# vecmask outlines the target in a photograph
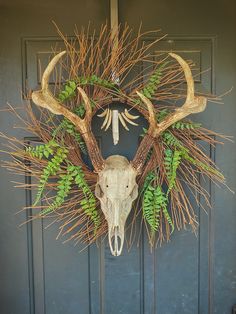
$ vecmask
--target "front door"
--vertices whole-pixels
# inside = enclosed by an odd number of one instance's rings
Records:
[[[1,290],[0,314],[149,314],[203,314],[207,313],[229,314],[236,303],[236,227],[235,197],[229,191],[204,183],[211,196],[212,209],[207,214],[199,208],[195,208],[199,221],[198,237],[189,230],[175,231],[172,235],[170,243],[165,243],[151,254],[145,232],[141,235],[138,246],[134,245],[130,251],[124,249],[122,257],[112,257],[106,241],[80,251],[80,247],[74,247],[73,243],[62,244],[62,240],[56,240],[58,230],[56,225],[46,228],[48,221],[38,221],[18,228],[31,212],[14,215],[20,208],[31,203],[31,191],[16,190],[11,182],[17,179],[1,168],[0,192],[1,206],[0,250],[1,256],[0,268]],[[195,83],[198,89],[208,93],[223,94],[236,84],[236,44],[234,32],[236,28],[235,16],[236,4],[234,0],[222,1],[163,1],[145,0],[127,1],[119,0],[119,20],[123,25],[126,21],[137,32],[142,20],[143,31],[161,28],[170,35],[152,49],[156,51],[172,51],[194,61],[200,69],[200,74]],[[1,46],[0,50],[1,108],[8,102],[18,107],[21,103],[21,90],[26,91],[37,88],[40,80],[39,62],[44,68],[47,63],[52,47],[61,45],[51,20],[55,21],[65,34],[72,35],[74,24],[87,26],[89,21],[98,30],[101,24],[109,20],[110,10],[109,0],[67,1],[16,1],[0,0],[0,30]],[[206,111],[197,117],[207,128],[231,135],[236,135],[236,127],[234,122],[236,93],[234,89],[223,98],[224,104],[209,104]],[[236,185],[235,146],[227,142],[224,147],[205,148],[226,176],[229,185],[233,190]],[[1,112],[0,117],[0,127],[2,132],[21,138],[29,135],[11,127],[17,123],[14,117]],[[134,145],[127,145],[126,134],[122,132],[119,152],[130,158],[136,149],[138,131],[130,133],[130,143]],[[107,134],[99,133],[99,122],[95,120],[93,125],[101,139],[101,146],[105,157],[116,152]]]

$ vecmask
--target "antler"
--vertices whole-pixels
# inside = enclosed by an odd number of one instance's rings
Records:
[[[34,91],[32,94],[32,99],[35,104],[39,106],[47,109],[53,113],[57,115],[62,115],[75,125],[78,130],[83,138],[86,144],[89,155],[94,168],[97,173],[102,169],[104,165],[104,161],[102,157],[101,153],[96,140],[92,132],[91,127],[92,111],[91,107],[90,102],[85,92],[79,87],[77,88],[83,99],[86,112],[85,113],[85,117],[82,119],[72,112],[66,108],[54,97],[50,91],[49,86],[49,78],[55,66],[59,60],[67,51],[63,51],[54,56],[54,57],[50,62],[44,72],[42,78],[42,89],[38,91]]]
[[[191,114],[201,112],[205,110],[207,101],[206,97],[194,95],[194,82],[190,68],[186,61],[183,60],[180,56],[173,53],[168,54],[179,62],[184,72],[185,77],[187,84],[187,95],[185,103],[179,108],[175,109],[175,111],[167,116],[162,122],[158,123],[157,124],[153,105],[149,99],[142,94],[138,92],[137,93],[141,100],[146,104],[149,114],[149,128],[146,134],[141,142],[136,154],[132,162],[133,167],[140,173],[145,161],[148,153],[150,149],[153,145],[156,138],[164,131],[170,126],[174,123],[182,119]]]

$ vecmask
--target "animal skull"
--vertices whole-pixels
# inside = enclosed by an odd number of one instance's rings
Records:
[[[115,256],[119,256],[122,251],[124,240],[124,231],[126,221],[131,209],[133,201],[138,197],[138,186],[136,182],[137,171],[136,171],[125,157],[117,155],[109,156],[105,161],[105,165],[102,171],[98,175],[98,180],[95,191],[96,197],[100,200],[101,208],[108,223],[108,234],[111,253]]]

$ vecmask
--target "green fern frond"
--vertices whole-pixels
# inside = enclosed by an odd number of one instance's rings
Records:
[[[72,98],[76,96],[76,91],[77,85],[75,81],[71,80],[64,85],[64,89],[61,91],[60,92],[58,96],[58,100],[61,102],[63,102]]]
[[[99,226],[101,222],[99,214],[96,208],[96,200],[84,177],[84,174],[80,166],[68,165],[66,174],[62,174],[57,184],[57,188],[58,190],[53,203],[47,208],[41,211],[40,214],[42,216],[48,214],[63,204],[71,189],[73,182],[74,181],[83,193],[84,197],[80,200],[80,205],[86,214],[91,220],[94,224],[94,232],[96,233]]]
[[[189,130],[199,128],[201,127],[201,124],[200,123],[188,122],[179,121],[171,125],[172,130],[173,129],[182,130],[188,129]]]
[[[212,173],[223,179],[224,179],[224,177],[222,173],[221,173],[216,169],[211,166],[208,165],[202,162],[197,160],[190,156],[186,150],[182,152],[183,159],[187,160],[189,162],[194,165],[199,167],[202,168],[202,169]]]
[[[182,153],[181,151],[175,150],[173,154],[171,169],[171,173],[169,179],[167,195],[176,185],[176,182],[177,170],[181,162],[182,158]]]
[[[163,211],[164,216],[171,227],[172,231],[171,229],[172,234],[174,230],[174,224],[172,220],[168,211],[167,206],[162,208],[162,213]]]
[[[151,184],[156,177],[156,174],[152,171],[150,172],[149,172],[145,178],[142,189],[140,193],[141,194],[143,194],[146,190]]]
[[[81,167],[77,166],[73,166],[74,168],[75,178],[75,182],[82,191],[84,196],[84,197],[80,202],[81,207],[94,224],[95,229],[94,230],[95,235],[97,231],[97,230],[100,225],[101,221],[99,214],[96,208],[96,200],[94,195],[88,185],[84,177],[84,174]]]
[[[102,79],[95,75],[93,75],[89,77],[79,77],[74,80],[70,80],[63,86],[63,90],[59,93],[58,97],[59,101],[64,102],[76,96],[76,88],[79,86],[89,85],[93,85],[100,86],[106,88],[112,89],[117,85],[113,82],[108,80]]]
[[[60,169],[60,167],[64,160],[66,159],[68,151],[66,148],[62,147],[58,147],[55,154],[51,160],[49,161],[48,162],[46,166],[43,170],[43,172],[40,178],[38,186],[38,189],[35,201],[33,205],[34,206],[38,203],[41,198],[43,192],[46,185],[48,181],[50,176],[54,175],[58,174],[57,173]]]
[[[165,144],[170,147],[175,147],[182,148],[183,146],[179,140],[169,131],[168,130],[164,132],[163,132],[161,136],[162,136],[162,139]]]
[[[164,156],[164,165],[166,173],[166,178],[167,176],[168,181],[170,181],[172,176],[172,165],[173,157],[173,153],[171,149],[165,149]]]
[[[152,233],[157,232],[159,227],[160,221],[160,212],[162,211],[168,222],[172,227],[172,231],[173,229],[173,223],[170,217],[168,212],[167,207],[168,200],[160,185],[154,187],[150,185],[149,184],[144,193],[143,200],[143,214],[145,219],[149,225]]]
[[[63,204],[71,189],[73,181],[74,175],[74,170],[73,166],[69,166],[68,165],[66,174],[64,174],[60,175],[60,178],[57,183],[57,188],[58,190],[55,199],[51,205],[47,208],[41,211],[39,215],[43,216],[51,212],[59,207]]]
[[[167,117],[167,116],[170,112],[170,110],[166,108],[161,110],[157,113],[156,118],[156,119],[158,123],[162,122],[165,117]]]
[[[56,142],[57,141],[51,140],[47,143],[38,145],[34,147],[32,146],[27,147],[26,149],[26,153],[27,153],[31,156],[39,159],[46,158],[48,159],[51,154],[52,156],[56,147],[57,149],[60,145]]]
[[[157,231],[159,226],[160,208],[160,206],[157,206],[156,194],[155,191],[156,191],[150,184],[146,189],[144,193],[143,200],[143,215],[150,227],[152,232]]]
[[[78,131],[76,129],[75,125],[70,122],[69,120],[65,119],[63,119],[61,123],[59,125],[54,131],[52,135],[53,135],[54,138],[58,133],[59,131],[63,130],[69,134],[74,137],[75,140],[79,146],[81,150],[84,154],[87,154],[87,150],[86,145],[82,138],[82,137]]]
[[[160,84],[163,75],[163,71],[166,66],[169,62],[164,62],[159,66],[149,78],[143,89],[139,91],[146,97],[149,99],[153,97],[155,94],[159,84]],[[136,99],[135,102],[136,105],[141,105],[142,103],[143,102],[139,99]]]
[[[164,62],[158,67],[150,77],[147,82],[143,89],[141,91],[142,94],[149,99],[153,97],[157,89],[159,84],[160,84],[164,69],[169,62]]]
[[[58,126],[52,133],[53,137],[57,137],[56,136],[59,132],[63,130],[69,134],[74,137],[75,140],[79,146],[82,152],[82,153],[87,154],[87,150],[86,145],[82,138],[81,134],[77,131],[75,125],[68,120],[69,119],[64,118]],[[75,108],[75,109],[73,112],[77,114],[78,116],[82,118],[83,117],[85,113],[85,109],[82,103],[79,107]],[[92,109],[95,105],[94,102],[91,102]]]
[[[170,149],[165,149],[164,160],[164,165],[166,173],[166,176],[168,180],[168,187],[167,196],[171,190],[175,187],[176,182],[177,170],[181,162],[182,158],[182,151],[178,150],[175,150],[174,152]]]

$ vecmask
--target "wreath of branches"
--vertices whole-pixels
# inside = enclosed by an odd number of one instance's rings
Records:
[[[157,122],[162,121],[168,113],[173,111],[186,94],[183,84],[185,80],[181,66],[165,54],[152,55],[152,47],[164,38],[158,31],[134,34],[128,25],[117,31],[118,46],[113,50],[114,33],[109,30],[108,25],[103,25],[98,33],[83,29],[80,33],[76,28],[74,40],[67,38],[57,29],[65,45],[66,55],[54,72],[55,85],[52,92],[60,102],[80,117],[84,117],[85,111],[83,102],[76,88],[82,87],[90,99],[93,117],[99,109],[103,109],[116,98],[129,107],[137,109],[147,119],[148,111],[135,92],[140,92],[154,104]],[[12,156],[11,160],[6,160],[3,166],[18,175],[29,176],[37,180],[37,184],[27,184],[19,183],[19,187],[38,191],[32,207],[34,212],[32,219],[53,218],[59,225],[59,235],[66,235],[67,239],[90,244],[100,237],[107,235],[107,225],[93,192],[98,175],[82,162],[88,152],[82,136],[67,119],[59,119],[48,111],[33,107],[30,97],[23,109],[23,117],[11,106],[11,111],[19,118],[25,130],[38,138],[40,142],[35,146],[29,146],[22,140],[1,134],[8,142],[6,152]],[[186,119],[169,126],[155,142],[153,147],[149,152],[143,172],[138,178],[139,196],[133,207],[131,228],[131,238],[127,241],[131,245],[136,217],[141,216],[140,223],[145,225],[151,246],[168,238],[175,228],[179,230],[190,224],[193,230],[196,231],[197,219],[194,209],[195,205],[191,203],[188,196],[190,191],[198,206],[202,206],[199,200],[199,195],[203,198],[207,207],[211,206],[208,192],[201,186],[199,177],[204,177],[215,183],[225,183],[224,177],[217,168],[215,164],[198,144],[196,140],[202,141],[211,146],[222,144],[227,137],[207,129],[200,124]],[[142,40],[149,36],[156,39],[147,43]],[[208,100],[219,101],[216,97],[207,94]],[[143,63],[147,65],[143,74],[142,67]],[[48,191],[55,191],[51,195]],[[189,63],[193,69],[193,64]]]

